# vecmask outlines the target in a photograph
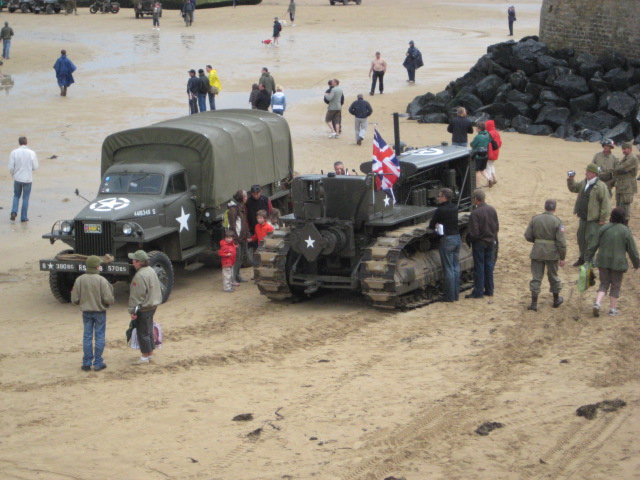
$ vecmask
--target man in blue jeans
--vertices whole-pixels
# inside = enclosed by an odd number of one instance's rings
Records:
[[[102,357],[105,345],[106,323],[106,310],[114,302],[113,287],[104,277],[100,276],[99,271],[101,260],[99,256],[89,256],[86,261],[86,273],[77,278],[71,293],[71,300],[73,304],[81,306],[84,326],[83,345],[83,360],[81,368],[84,371],[90,371],[92,363],[96,372],[107,368]],[[92,343],[95,335],[95,347]]]
[[[18,138],[20,147],[11,152],[8,169],[14,179],[14,197],[10,217],[11,221],[15,220],[17,215],[20,199],[22,196],[21,222],[28,222],[28,207],[33,177],[31,172],[38,169],[39,165],[36,154],[31,149],[27,147],[27,138],[23,136]]]
[[[458,220],[458,211],[456,205],[451,202],[453,195],[452,189],[446,188],[442,188],[438,195],[438,199],[439,205],[430,221],[429,228],[434,229],[442,236],[439,243],[439,250],[443,271],[443,301],[448,302],[453,302],[459,300],[460,282],[460,275],[459,254],[461,246],[461,238],[459,233]]]
[[[477,299],[482,298],[484,295],[493,296],[494,290],[493,274],[495,261],[495,251],[498,237],[499,225],[498,217],[495,208],[485,203],[486,197],[484,190],[478,189],[473,192],[473,202],[475,207],[470,216],[468,230],[468,237],[471,242],[474,262],[474,287],[472,292],[464,297]]]

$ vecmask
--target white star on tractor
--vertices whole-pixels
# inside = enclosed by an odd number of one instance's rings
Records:
[[[384,201],[384,206],[389,206],[390,202],[390,198],[387,194],[387,196],[385,196]]]
[[[180,216],[175,219],[179,222],[180,226],[179,232],[180,232],[184,229],[185,229],[189,232],[188,220],[190,216],[190,214],[186,214],[183,207],[181,207],[181,216]]]
[[[309,234],[309,238],[305,240],[306,244],[307,244],[307,248],[314,248],[314,245],[315,241]]]
[[[53,269],[53,264],[51,263],[48,264],[49,269]]]

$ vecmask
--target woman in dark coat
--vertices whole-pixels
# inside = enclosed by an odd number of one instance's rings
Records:
[[[611,211],[610,222],[600,227],[597,235],[585,253],[585,260],[591,262],[597,250],[598,254],[595,263],[599,270],[600,283],[593,309],[593,316],[599,316],[601,302],[609,290],[610,304],[609,316],[615,316],[621,314],[617,306],[623,275],[628,270],[627,253],[636,271],[640,266],[640,260],[635,242],[632,234],[628,227],[624,225],[625,213],[622,208],[616,207]]]

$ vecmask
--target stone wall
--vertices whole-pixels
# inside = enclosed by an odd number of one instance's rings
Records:
[[[597,56],[609,51],[614,50],[622,53],[629,59],[640,60],[640,0],[543,0],[540,19],[540,40],[553,49],[566,48],[572,48],[579,52],[590,53]]]

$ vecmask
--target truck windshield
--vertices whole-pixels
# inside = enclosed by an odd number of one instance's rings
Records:
[[[100,189],[100,193],[131,193],[154,194],[158,194],[162,191],[163,179],[163,175],[159,174],[141,173],[116,173],[106,175],[103,179]]]

